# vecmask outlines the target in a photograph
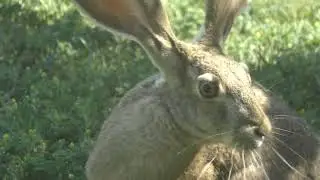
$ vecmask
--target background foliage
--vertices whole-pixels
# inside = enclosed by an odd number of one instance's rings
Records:
[[[134,43],[115,37],[82,18],[68,0],[1,0],[0,5],[0,180],[31,180],[84,179],[83,168],[87,155],[103,121],[120,97],[135,84],[155,71],[142,49]],[[320,0],[310,0],[279,1],[273,0],[254,0],[251,9],[238,18],[227,44],[226,51],[237,59],[248,63],[255,78],[266,87],[279,94],[317,129],[320,129]],[[203,1],[187,0],[169,0],[168,7],[175,31],[181,39],[190,40],[202,22],[204,14],[202,10]]]

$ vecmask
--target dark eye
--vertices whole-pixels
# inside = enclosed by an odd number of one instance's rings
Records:
[[[199,81],[199,91],[200,95],[204,98],[213,98],[218,96],[219,94],[219,82],[217,80],[211,81],[206,80],[203,80]]]

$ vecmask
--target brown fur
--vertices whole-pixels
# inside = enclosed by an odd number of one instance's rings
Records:
[[[222,46],[240,9],[246,5],[246,0],[206,0],[206,18],[202,31],[196,38],[194,43],[188,43],[178,40],[172,31],[166,14],[160,0],[75,0],[79,7],[97,22],[110,31],[124,35],[139,43],[146,51],[153,63],[159,70],[160,74],[153,76],[138,84],[123,97],[103,125],[99,136],[86,164],[86,175],[89,180],[185,180],[201,179],[205,180],[228,179],[246,179],[250,180],[257,179],[287,180],[292,179],[317,179],[319,175],[319,143],[318,136],[309,129],[303,120],[299,119],[288,107],[261,87],[252,81],[248,71],[240,64],[224,54],[222,50]]]
[[[262,100],[266,97],[271,100],[268,104],[263,100],[261,101],[270,117],[275,117],[272,121],[274,127],[284,129],[282,130],[276,130],[277,134],[272,135],[280,140],[275,140],[271,137],[260,149],[256,150],[259,155],[254,154],[255,158],[250,154],[245,158],[246,170],[243,166],[243,160],[239,151],[232,152],[232,149],[222,144],[211,144],[203,146],[189,167],[179,180],[197,180],[195,179],[205,180],[228,179],[230,171],[232,174],[231,179],[236,180],[244,179],[249,180],[262,180],[266,179],[275,180],[316,180],[320,179],[320,163],[319,140],[312,130],[308,126],[303,119],[301,119],[284,104],[276,98],[266,93],[260,88],[256,90]],[[293,168],[290,167],[279,158],[272,149],[273,146]],[[200,173],[206,165],[208,170],[199,178]],[[247,168],[251,165],[254,168]],[[230,170],[232,166],[232,172]],[[213,158],[214,160],[210,162]]]

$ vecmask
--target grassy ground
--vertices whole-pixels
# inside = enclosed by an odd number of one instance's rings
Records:
[[[0,180],[31,180],[84,179],[83,168],[89,150],[102,122],[106,117],[113,106],[126,91],[139,81],[155,72],[145,54],[135,43],[121,40],[83,20],[70,2],[66,0],[1,0],[0,5]],[[316,128],[320,131],[320,1],[314,0],[277,1],[273,0],[254,0],[251,10],[238,18],[227,44],[226,50],[238,60],[247,62],[250,66],[254,77],[268,88],[280,95]],[[188,0],[169,0],[170,14],[175,31],[181,39],[191,40],[203,18],[202,1]]]

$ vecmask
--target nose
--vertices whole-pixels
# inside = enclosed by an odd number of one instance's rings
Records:
[[[259,127],[255,127],[257,128],[253,129],[253,133],[254,139],[253,137],[255,147],[260,147],[263,143],[266,135],[267,135],[265,131],[261,128]]]
[[[266,130],[261,129],[263,128],[257,127],[255,129],[254,127],[253,133],[254,135],[260,138],[264,137],[268,134],[264,131]]]
[[[252,126],[252,132],[251,130],[252,135],[258,138],[263,138],[267,136],[269,135],[267,134],[270,134],[272,130],[269,119],[265,119],[265,120],[259,122],[258,120],[259,123],[254,123],[256,124]]]
[[[243,104],[245,108],[248,112],[248,119],[250,122],[251,130],[250,134],[258,138],[264,137],[271,133],[272,131],[272,126],[269,118],[265,111],[265,108],[261,106],[258,99],[254,96],[243,96],[242,101]]]
[[[265,136],[271,133],[272,131],[272,126],[269,118],[263,111],[262,114],[260,125],[259,128],[259,133],[264,135]]]
[[[254,134],[258,137],[266,136],[272,132],[272,126],[269,118],[265,112],[264,112],[262,108],[256,105],[252,109],[252,113],[254,124],[255,124],[254,127],[256,127],[254,131]]]

